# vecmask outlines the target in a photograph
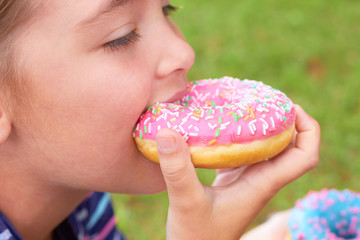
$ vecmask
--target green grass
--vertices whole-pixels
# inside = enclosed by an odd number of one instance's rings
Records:
[[[196,53],[196,62],[189,74],[190,80],[221,76],[225,75],[262,81],[285,92],[296,103],[300,104],[320,123],[322,130],[321,159],[317,168],[281,190],[266,207],[255,221],[254,225],[264,221],[270,213],[292,207],[295,200],[301,197],[310,190],[319,190],[323,188],[348,188],[360,192],[360,182],[359,178],[360,166],[360,31],[358,25],[360,21],[360,1],[352,0],[318,0],[296,1],[280,0],[276,1],[266,0],[248,0],[236,1],[228,0],[216,1],[196,0],[177,0],[172,4],[184,6],[182,10],[174,14],[173,18]],[[114,196],[116,213],[119,218],[119,228],[123,230],[129,239],[165,239],[166,210],[168,206],[167,195],[164,193],[152,196],[130,196],[118,195]],[[214,176],[214,171],[206,170],[199,170],[199,175],[203,182],[210,184]]]

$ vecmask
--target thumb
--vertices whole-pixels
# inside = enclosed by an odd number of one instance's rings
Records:
[[[161,129],[157,134],[156,138],[158,149],[160,167],[166,183],[169,197],[170,204],[175,204],[180,207],[180,205],[187,206],[194,201],[194,197],[199,196],[205,197],[203,186],[198,179],[194,166],[191,161],[189,150],[187,145],[183,138],[175,131],[171,129]]]

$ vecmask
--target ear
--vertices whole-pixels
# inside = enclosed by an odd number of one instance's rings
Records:
[[[9,119],[0,108],[0,144],[4,143],[8,138],[10,134],[11,130],[11,123]]]

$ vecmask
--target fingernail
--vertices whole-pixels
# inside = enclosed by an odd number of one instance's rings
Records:
[[[165,154],[169,154],[174,153],[177,149],[177,141],[175,136],[161,136],[157,137],[158,150],[162,153]]]

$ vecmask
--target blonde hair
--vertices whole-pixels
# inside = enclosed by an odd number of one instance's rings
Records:
[[[5,108],[9,111],[9,107],[14,103],[19,102],[20,99],[24,99],[25,92],[21,90],[25,88],[25,86],[21,84],[21,74],[19,74],[20,65],[16,62],[14,50],[14,46],[17,35],[34,14],[35,9],[40,5],[40,1],[28,0],[30,1],[18,0],[0,0],[0,107]]]

